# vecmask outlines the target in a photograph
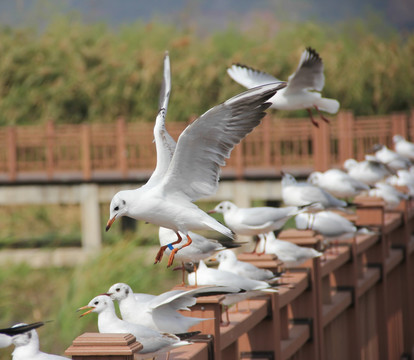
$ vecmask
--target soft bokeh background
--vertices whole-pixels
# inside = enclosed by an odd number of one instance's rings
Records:
[[[121,115],[128,121],[153,121],[156,115],[164,50],[170,50],[173,88],[168,111],[168,121],[186,121],[243,89],[226,75],[226,68],[234,62],[240,62],[271,73],[284,81],[295,70],[302,51],[308,46],[314,47],[324,60],[326,81],[323,95],[339,99],[342,108],[351,109],[358,115],[381,114],[397,111],[409,111],[414,104],[414,12],[412,0],[329,1],[325,0],[192,1],[78,0],[18,0],[0,2],[0,125],[44,123],[51,119],[58,123],[111,122]],[[105,249],[89,263],[73,268],[55,268],[33,269],[26,265],[9,265],[0,267],[0,327],[23,321],[54,320],[39,330],[42,350],[62,354],[73,339],[87,329],[96,331],[96,315],[79,319],[75,310],[116,282],[128,282],[136,291],[156,293],[170,289],[180,276],[166,269],[164,264],[155,266],[150,263],[155,255],[151,246],[157,244],[157,229],[150,225],[139,224],[137,231],[122,233],[118,223],[111,232],[104,234]],[[80,219],[78,206],[22,206],[0,208],[0,243],[1,247],[49,247],[73,245],[80,242]],[[10,359],[11,349],[0,350],[0,360]],[[107,204],[101,208],[103,220],[107,218]],[[279,113],[283,116],[299,116],[305,113]],[[215,204],[202,203],[206,210]]]

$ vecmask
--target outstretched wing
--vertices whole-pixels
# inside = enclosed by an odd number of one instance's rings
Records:
[[[3,334],[10,336],[14,336],[15,335],[24,333],[40,327],[44,325],[44,322],[35,322],[37,323],[27,324],[18,325],[8,328],[0,329],[0,333]]]
[[[157,158],[157,163],[156,168],[145,186],[152,186],[160,182],[168,168],[175,150],[176,144],[174,140],[167,131],[165,125],[165,121],[171,89],[171,83],[170,62],[168,52],[166,52],[164,59],[164,71],[162,87],[161,89],[159,103],[159,109],[154,128],[154,137],[156,146]]]
[[[280,80],[269,74],[249,67],[241,64],[233,64],[230,68],[226,69],[228,74],[233,80],[249,89],[255,87],[271,83],[279,82]]]
[[[324,85],[325,78],[323,73],[324,67],[322,60],[317,52],[313,48],[308,47],[302,54],[297,70],[293,74],[289,76],[288,81],[288,85],[286,89],[286,95],[290,92],[295,92],[307,89],[320,91],[323,89]]]
[[[179,193],[186,196],[193,201],[202,197],[208,196],[214,193],[218,186],[220,166],[225,166],[225,158],[229,157],[232,150],[240,141],[258,125],[265,114],[265,110],[271,105],[265,101],[273,96],[280,89],[285,87],[285,83],[274,83],[252,89],[240,94],[209,110],[192,123],[183,131],[178,140],[176,149],[169,168],[162,184],[165,192],[170,194]]]

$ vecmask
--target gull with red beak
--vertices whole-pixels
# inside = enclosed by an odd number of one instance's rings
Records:
[[[192,243],[189,230],[214,230],[233,239],[233,232],[203,211],[192,202],[198,199],[213,195],[218,187],[220,167],[225,165],[225,159],[229,157],[232,150],[239,142],[259,124],[270,104],[266,101],[287,84],[279,82],[261,86],[242,93],[209,110],[188,126],[181,134],[176,145],[165,129],[165,116],[169,95],[168,86],[164,86],[161,95],[161,104],[154,130],[157,152],[157,166],[151,177],[145,185],[138,189],[121,191],[114,195],[110,205],[110,215],[106,230],[110,228],[117,217],[126,216],[170,229],[176,233],[177,240],[161,247],[155,259],[155,263],[161,262],[165,248],[170,248],[171,252],[167,266],[171,266],[176,252]],[[181,232],[188,242],[179,247],[173,247],[182,241]]]

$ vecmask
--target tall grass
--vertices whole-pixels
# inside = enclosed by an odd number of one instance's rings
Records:
[[[369,24],[357,22],[336,27],[312,23],[292,24],[279,24],[274,28],[260,23],[260,19],[244,33],[236,25],[206,36],[199,36],[196,30],[175,28],[171,25],[155,22],[150,24],[138,23],[126,26],[116,31],[101,24],[86,25],[66,18],[58,18],[40,34],[28,29],[3,29],[0,34],[0,125],[43,122],[50,119],[60,122],[109,122],[122,115],[130,121],[153,121],[157,110],[157,99],[160,87],[163,52],[168,49],[171,53],[173,84],[169,120],[185,121],[242,90],[226,74],[226,68],[233,62],[240,62],[271,73],[284,81],[295,70],[302,51],[308,46],[314,47],[321,55],[325,64],[326,85],[323,93],[340,101],[343,108],[353,109],[357,114],[388,113],[399,110],[406,110],[413,105],[414,69],[414,34],[401,36],[377,21],[374,28]],[[282,115],[298,115],[289,113]]]

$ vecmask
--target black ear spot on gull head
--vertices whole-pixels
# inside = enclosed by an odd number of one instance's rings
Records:
[[[129,289],[126,289],[126,293],[128,296],[129,292]]]
[[[126,201],[124,200],[122,200],[122,204],[125,205],[126,203]]]

